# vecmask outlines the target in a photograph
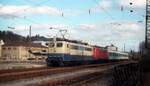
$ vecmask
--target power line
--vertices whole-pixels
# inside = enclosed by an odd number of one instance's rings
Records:
[[[27,18],[26,16],[22,17],[16,17],[19,18],[27,20],[25,21],[33,22],[37,24],[42,24],[40,23]],[[44,1],[43,1],[39,3],[35,4],[35,6],[40,6],[40,5],[45,3],[51,0],[46,0]],[[30,3],[34,3],[32,1],[28,0],[26,0],[26,2]],[[18,12],[18,9],[17,11],[12,12],[12,14],[16,14],[14,13]],[[23,10],[26,11],[30,8],[26,8],[26,9]],[[62,14],[62,18],[63,16],[65,14]],[[64,19],[66,19],[65,16]]]
[[[24,18],[23,16],[22,19],[25,19],[27,21],[38,24],[42,24],[40,23],[35,21],[27,18],[27,17]],[[21,17],[20,16],[20,18],[21,18]]]
[[[145,46],[146,48],[150,48],[149,43],[150,45],[150,21],[149,23],[150,19],[150,0],[146,0],[146,21],[145,34]]]
[[[93,0],[95,4],[96,2],[97,6],[98,6],[110,17],[113,21],[114,19],[111,15],[110,13],[109,15],[109,13],[105,8],[100,5],[99,4],[97,1],[98,0]]]
[[[40,2],[34,5],[36,6],[40,6],[40,5],[45,3],[51,0],[46,0],[41,2]],[[28,3],[34,3],[30,0],[24,0]]]
[[[34,5],[37,6],[38,6],[47,2],[51,0],[46,0],[37,4]],[[32,3],[32,1],[28,0],[26,0],[26,3],[28,1],[28,3]],[[12,14],[16,14],[14,13],[18,12],[18,9],[17,11],[12,12]],[[23,10],[26,11],[30,8],[26,8],[26,9]]]

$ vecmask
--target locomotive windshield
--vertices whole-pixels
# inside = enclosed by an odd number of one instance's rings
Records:
[[[54,47],[56,45],[53,43],[49,43],[49,47]]]
[[[57,47],[62,47],[63,45],[63,43],[57,43]]]

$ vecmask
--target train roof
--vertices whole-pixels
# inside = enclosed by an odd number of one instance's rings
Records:
[[[104,49],[107,49],[107,47],[97,46],[99,45],[93,45],[93,47]]]
[[[73,43],[81,44],[85,45],[89,45],[93,47],[99,48],[105,50],[107,50],[107,46],[105,47],[100,46],[96,45],[93,45],[89,44],[86,42],[81,41],[77,40],[72,40],[64,38],[65,39],[61,38],[56,38],[56,41],[63,41]],[[53,41],[54,39],[55,38],[50,38],[49,41]]]
[[[74,43],[86,45],[90,45],[86,42],[75,40],[65,39],[61,38],[56,38],[56,41],[64,41]],[[52,41],[55,39],[53,38],[48,39],[51,41]]]
[[[128,55],[130,53],[118,51],[110,51],[108,52],[115,53],[116,53],[124,55]]]

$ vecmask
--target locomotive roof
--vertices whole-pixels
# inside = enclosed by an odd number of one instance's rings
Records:
[[[74,43],[86,45],[90,45],[88,43],[76,40],[64,39],[60,38],[56,38],[56,41],[64,41]],[[51,38],[50,37],[50,41],[53,41],[55,39]]]
[[[81,41],[77,40],[73,40],[60,38],[56,38],[56,41],[64,41],[74,43],[86,45],[90,45],[91,44],[89,44],[86,42]],[[105,50],[107,50],[107,46],[105,47],[100,46],[96,45],[92,45],[91,46],[95,47]],[[48,39],[51,41],[52,41],[55,39],[53,38]]]
[[[99,48],[105,50],[107,50],[107,47],[105,47],[94,45],[93,47]]]

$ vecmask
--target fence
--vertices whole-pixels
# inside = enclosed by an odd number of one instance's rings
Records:
[[[118,66],[113,68],[112,71],[112,76],[113,74],[111,85],[109,86],[141,86],[142,78],[142,70],[141,65],[140,65],[137,63],[129,63],[131,64],[120,65]]]

